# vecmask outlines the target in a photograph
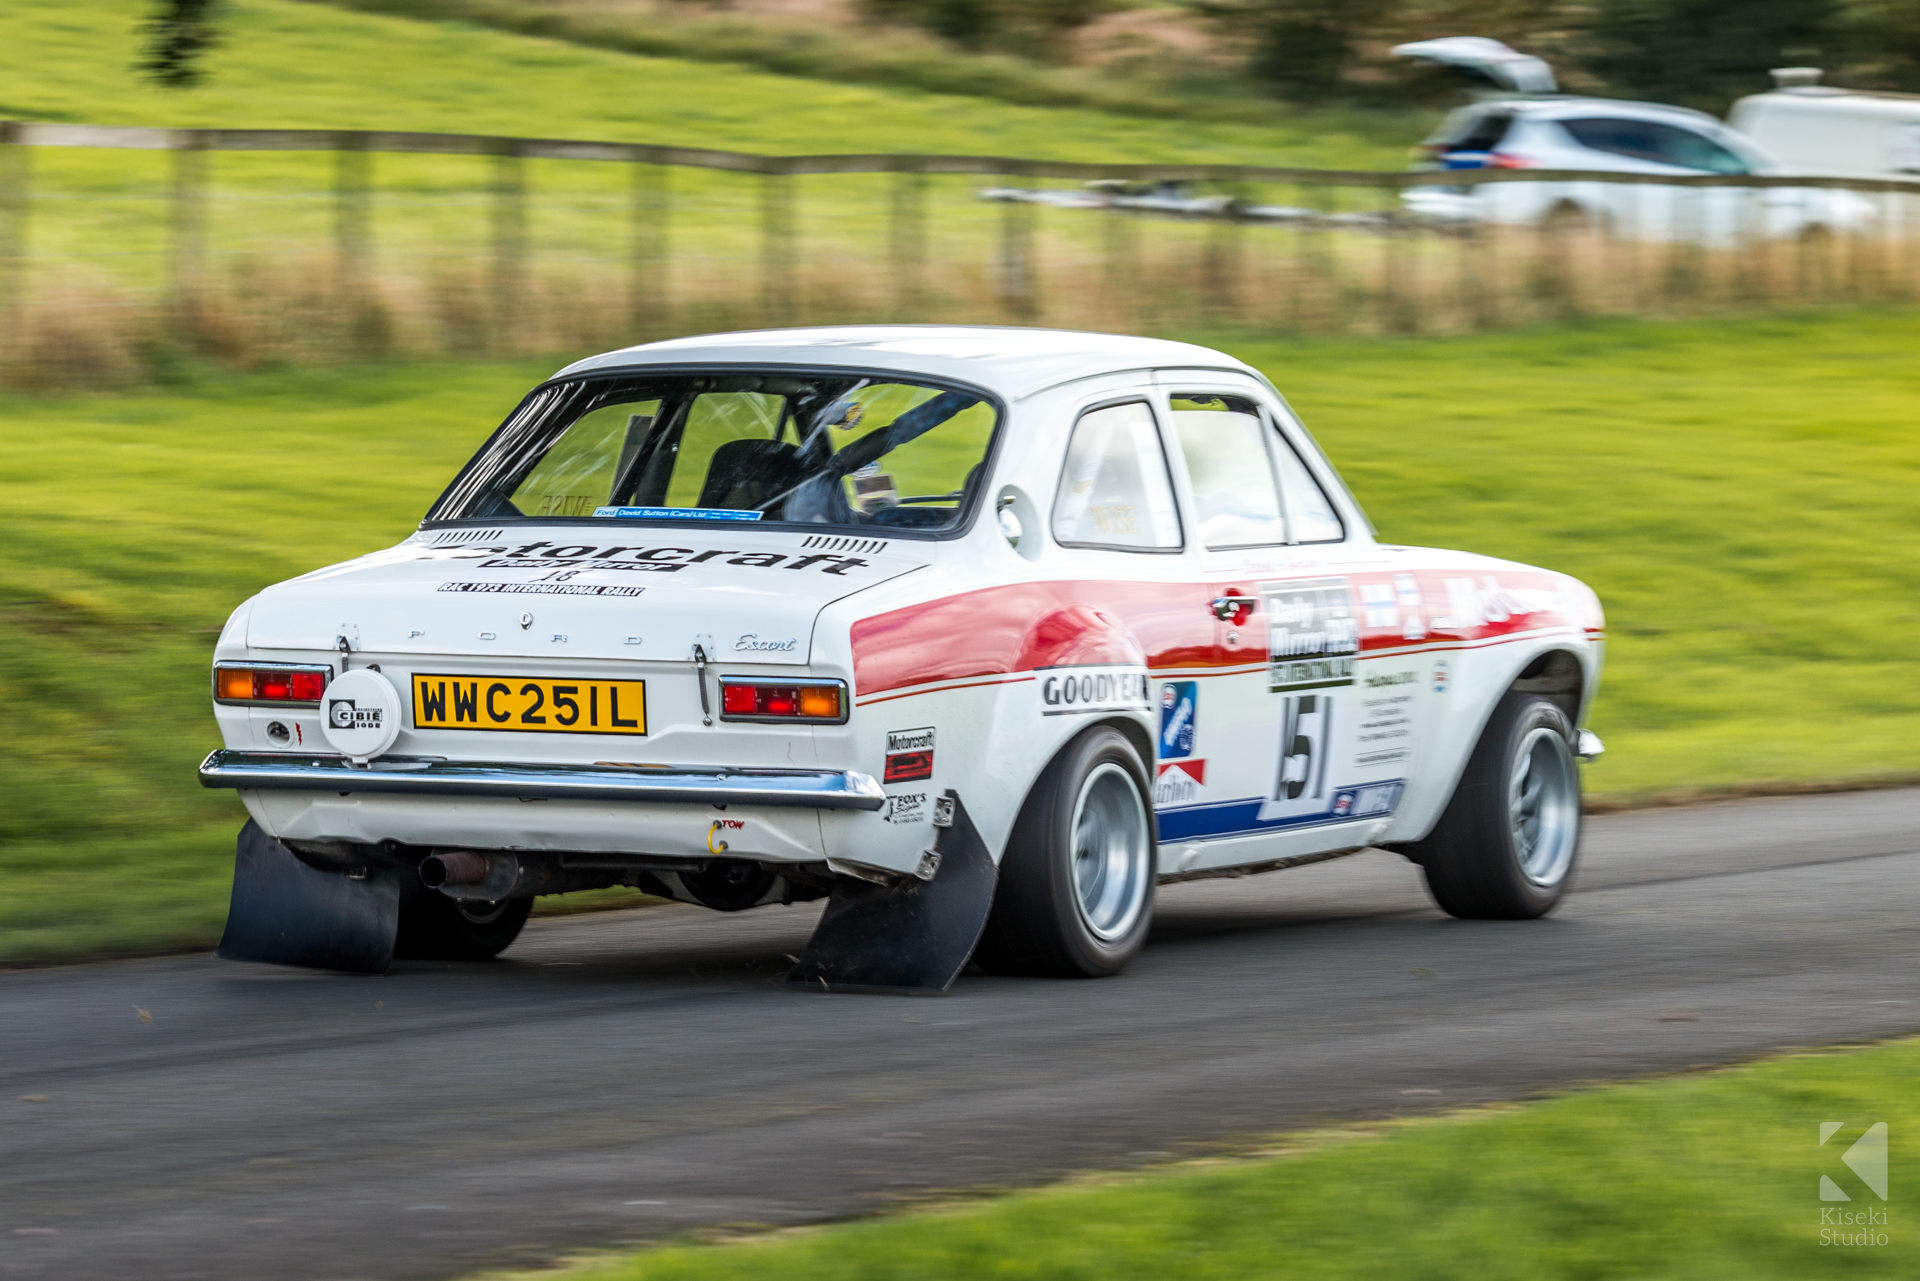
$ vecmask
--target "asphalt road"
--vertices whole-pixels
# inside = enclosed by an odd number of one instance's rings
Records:
[[[1325,1117],[1368,1116],[1519,1095],[1566,1083],[1738,1060],[1774,1048],[1920,1030],[1920,790],[1744,802],[1591,819],[1580,886],[1556,917],[1533,923],[1456,923],[1429,906],[1414,867],[1380,852],[1246,880],[1165,888],[1153,943],[1127,976],[1101,983],[963,978],[945,999],[789,994],[777,982],[808,933],[818,905],[723,916],[677,907],[535,923],[500,963],[400,966],[384,978],[347,978],[186,957],[0,975],[0,1278],[434,1278],[708,1224],[800,1222],[856,1213],[940,1188],[1039,1181],[1080,1167],[1137,1165]]]

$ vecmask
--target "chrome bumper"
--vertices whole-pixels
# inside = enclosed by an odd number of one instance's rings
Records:
[[[887,800],[878,781],[865,773],[797,769],[701,768],[452,761],[443,758],[383,757],[356,767],[346,757],[223,749],[212,752],[198,768],[202,786],[217,788],[596,800],[729,805],[734,804],[862,810],[879,810]]]

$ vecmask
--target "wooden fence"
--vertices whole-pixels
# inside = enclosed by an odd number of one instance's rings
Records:
[[[628,337],[657,336],[716,320],[767,325],[848,320],[962,320],[1149,328],[1241,323],[1300,330],[1426,330],[1513,324],[1544,315],[1909,299],[1920,295],[1920,182],[1519,170],[1340,172],[1250,166],[1091,164],[981,156],[881,155],[773,156],[636,144],[396,132],[136,128],[54,123],[0,123],[0,319],[10,349],[30,348],[38,310],[55,303],[66,285],[62,253],[39,245],[47,231],[74,245],[76,212],[55,209],[34,157],[45,149],[166,153],[163,273],[124,297],[190,328],[222,284],[209,217],[212,158],[229,153],[323,153],[331,157],[326,236],[276,240],[269,216],[247,223],[266,245],[327,265],[328,298],[350,309],[377,295],[397,256],[380,245],[382,177],[395,172],[392,156],[479,158],[484,235],[460,250],[484,293],[484,346],[503,351],[544,345],[525,319],[536,308],[540,185],[529,173],[537,161],[626,166],[620,219],[585,232],[605,330]],[[1405,192],[1481,197],[1503,182],[1568,193],[1551,212],[1573,213],[1509,225],[1412,209]],[[1679,226],[1675,192],[1736,191],[1737,196],[1691,196],[1711,209],[1737,208],[1727,229]],[[1669,211],[1642,225],[1593,192],[1626,187]],[[1814,216],[1834,192],[1849,192],[1850,219]],[[93,303],[116,297],[111,268],[93,268]],[[723,239],[734,248],[693,272],[686,264]],[[73,261],[114,262],[112,248],[72,252]],[[541,306],[565,308],[566,289],[546,288]],[[711,198],[717,174],[734,184],[725,203]],[[110,175],[93,179],[93,199],[110,197]]]

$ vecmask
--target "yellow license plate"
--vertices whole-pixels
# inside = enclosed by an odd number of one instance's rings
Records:
[[[412,685],[415,728],[423,730],[479,730],[636,735],[646,734],[645,681],[636,680],[600,680],[433,674],[415,674]]]

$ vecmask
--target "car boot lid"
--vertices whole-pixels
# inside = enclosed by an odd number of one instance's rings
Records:
[[[815,618],[827,604],[926,566],[930,549],[915,542],[769,531],[601,526],[480,531],[485,542],[448,541],[444,530],[268,588],[256,598],[246,624],[247,645],[258,650],[332,650],[344,638],[352,652],[686,660],[697,642],[715,660],[780,665],[808,663]]]
[[[1393,55],[1457,69],[1499,91],[1530,94],[1553,94],[1559,89],[1551,66],[1541,59],[1521,53],[1494,39],[1476,36],[1453,36],[1400,44],[1390,49]]]

